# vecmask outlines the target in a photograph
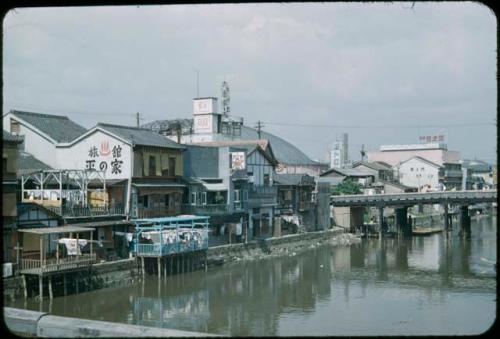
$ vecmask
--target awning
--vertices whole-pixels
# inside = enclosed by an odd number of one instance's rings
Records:
[[[27,229],[18,229],[18,232],[20,232],[36,234],[40,235],[51,234],[78,232],[89,232],[95,228],[88,227],[62,226],[56,226],[54,227],[35,228]]]
[[[204,181],[203,186],[209,191],[227,191],[228,189],[228,188],[227,184],[221,183],[205,183]]]
[[[187,185],[175,182],[144,182],[142,183],[132,183],[132,187],[133,186],[137,188],[139,192],[139,196],[157,194],[161,195],[166,194],[181,193],[183,188]]]
[[[132,183],[133,186],[140,188],[160,188],[164,187],[173,188],[181,188],[186,187],[186,185],[178,183]]]

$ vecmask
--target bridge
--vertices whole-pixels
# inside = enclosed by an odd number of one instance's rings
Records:
[[[418,204],[445,204],[468,205],[487,202],[497,202],[497,190],[487,190],[483,191],[473,190],[467,191],[447,191],[420,193],[383,194],[369,195],[349,195],[331,196],[330,202],[332,206],[339,207],[385,207],[410,206]]]
[[[330,201],[330,205],[334,207],[352,207],[356,208],[369,207],[377,207],[379,210],[379,223],[381,234],[385,233],[385,226],[383,222],[383,209],[386,207],[392,207],[396,208],[396,223],[399,229],[406,235],[411,235],[412,231],[411,229],[412,225],[408,222],[407,213],[407,208],[414,205],[433,204],[442,204],[444,208],[445,222],[445,230],[451,230],[451,219],[448,213],[448,205],[459,205],[461,213],[461,223],[464,234],[469,237],[470,235],[470,217],[468,214],[468,206],[479,203],[489,203],[497,201],[497,190],[469,190],[467,191],[446,191],[419,193],[384,194],[366,195],[349,195],[331,196]]]

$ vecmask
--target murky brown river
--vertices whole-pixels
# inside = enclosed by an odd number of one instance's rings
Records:
[[[349,247],[324,246],[289,257],[268,259],[257,262],[241,262],[182,275],[164,278],[159,282],[156,276],[148,276],[147,280],[125,288],[108,289],[55,298],[50,305],[47,299],[43,306],[44,310],[56,315],[206,332],[226,335],[275,336],[330,335],[449,335],[478,334],[488,329],[496,319],[496,271],[492,263],[496,262],[496,217],[483,217],[472,221],[472,240],[464,241],[455,233],[448,239],[439,234],[426,237],[416,237],[407,241],[395,239],[370,239]],[[39,310],[39,304],[33,300],[20,301],[8,306]]]

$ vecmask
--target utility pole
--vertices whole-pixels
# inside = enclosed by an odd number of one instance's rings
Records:
[[[140,125],[140,114],[138,111],[136,114],[136,124],[138,128]]]
[[[257,125],[255,126],[257,130],[258,135],[258,139],[261,139],[261,131],[264,126],[264,125],[260,119],[257,123]]]
[[[362,147],[360,152],[361,154],[361,161],[364,161],[364,156],[365,158],[366,153],[364,149],[364,144],[362,144]]]

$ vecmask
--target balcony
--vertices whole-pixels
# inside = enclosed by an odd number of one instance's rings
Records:
[[[78,269],[83,267],[87,267],[91,265],[96,262],[96,253],[91,254],[85,254],[64,258],[54,259],[56,258],[42,260],[38,259],[29,259],[25,258],[21,259],[20,264],[20,274],[39,274],[64,271]]]
[[[229,205],[225,204],[214,204],[198,205],[194,205],[185,204],[183,207],[183,213],[198,215],[206,215],[208,216],[229,214]]]
[[[250,208],[262,206],[270,206],[277,205],[277,187],[273,186],[252,186],[248,193],[248,204]]]
[[[47,209],[63,217],[84,217],[101,216],[120,215],[124,215],[124,208],[123,204],[115,204],[112,206],[108,205],[94,206],[48,206],[44,204],[40,204]]]

